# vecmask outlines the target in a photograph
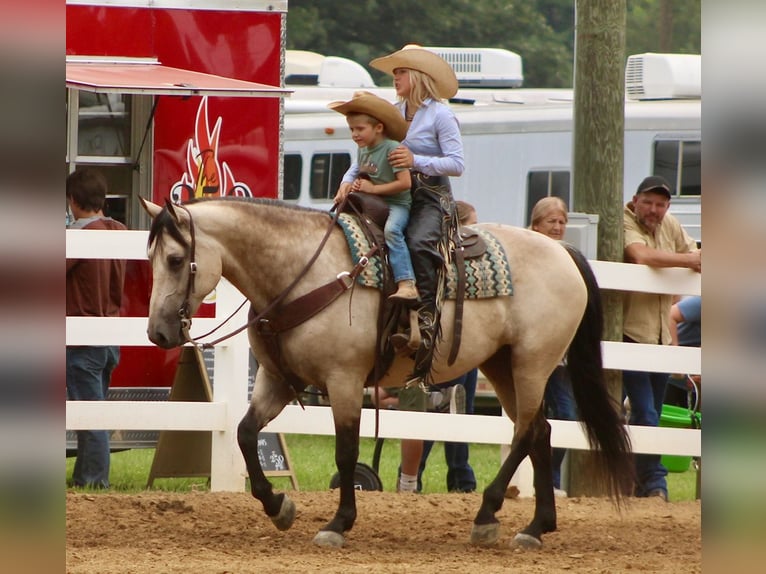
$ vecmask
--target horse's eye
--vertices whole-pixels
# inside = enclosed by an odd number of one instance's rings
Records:
[[[168,262],[168,267],[172,270],[176,270],[181,268],[184,262],[184,258],[180,256],[168,256],[167,260]]]

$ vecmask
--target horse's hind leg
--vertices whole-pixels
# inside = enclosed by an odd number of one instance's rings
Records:
[[[512,441],[510,454],[501,466],[496,476],[483,492],[481,506],[474,520],[471,535],[471,543],[485,546],[495,544],[499,537],[499,522],[495,515],[502,507],[508,485],[514,473],[523,459],[527,456],[531,442],[529,433],[520,432],[517,424]],[[482,371],[492,383],[504,410],[514,418],[516,410],[516,397],[511,369],[511,348],[503,347],[480,367]]]
[[[495,544],[499,537],[499,522],[495,515],[502,507],[506,491],[513,475],[521,462],[527,455],[530,449],[531,439],[530,433],[528,432],[520,436],[516,434],[512,440],[510,453],[501,466],[497,475],[486,488],[483,493],[481,506],[475,518],[471,533],[471,542],[477,545],[486,546]]]
[[[556,529],[556,513],[553,493],[550,442],[550,426],[545,418],[541,404],[542,391],[545,379],[538,390],[533,382],[537,377],[516,379],[511,373],[512,359],[510,349],[505,346],[481,366],[483,372],[493,382],[498,398],[506,412],[514,419],[515,427],[510,453],[502,465],[497,475],[484,491],[481,506],[474,521],[471,536],[472,543],[479,545],[490,545],[495,543],[499,536],[499,522],[494,515],[501,509],[510,480],[525,457],[529,455],[533,464],[536,499],[535,514],[531,523],[516,536],[516,544],[529,548],[541,546],[541,534]],[[526,383],[524,389],[517,389],[515,385]],[[525,408],[517,408],[517,401],[521,401]],[[520,367],[518,359],[514,362],[516,367]]]
[[[271,484],[263,472],[258,454],[258,437],[262,428],[280,412],[293,396],[292,391],[287,385],[269,376],[262,366],[257,373],[251,404],[239,425],[237,437],[239,446],[245,460],[250,480],[251,494],[262,503],[265,512],[279,530],[287,530],[292,526],[295,516],[295,505],[285,493],[274,494]]]
[[[545,418],[542,407],[530,427],[529,433],[531,440],[529,455],[532,462],[534,473],[535,503],[535,511],[532,522],[515,536],[514,544],[523,548],[534,549],[540,548],[542,544],[542,534],[556,530],[556,510],[553,490],[550,437],[550,425]]]

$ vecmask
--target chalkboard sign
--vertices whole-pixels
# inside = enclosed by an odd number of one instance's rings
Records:
[[[286,444],[282,434],[261,432],[258,441],[258,455],[260,464],[266,476],[289,476],[294,489],[298,489],[297,481],[294,473]],[[211,387],[214,387],[214,348],[206,348],[201,351]],[[248,386],[248,400],[251,399],[255,376],[258,368],[257,362],[251,353],[249,353]]]

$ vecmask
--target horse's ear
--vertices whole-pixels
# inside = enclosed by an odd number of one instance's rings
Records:
[[[152,219],[158,215],[162,209],[161,207],[147,200],[140,196],[139,195],[139,200],[142,207],[148,214]]]
[[[170,199],[166,198],[165,202],[165,206],[168,212],[173,218],[176,222],[176,223],[180,223],[180,220],[178,215]]]

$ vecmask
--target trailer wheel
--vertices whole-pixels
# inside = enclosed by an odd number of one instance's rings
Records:
[[[358,462],[355,469],[354,476],[354,485],[356,490],[371,491],[383,491],[383,485],[376,471],[368,465],[364,463]],[[340,480],[339,473],[336,472],[331,478],[330,483],[330,489],[338,488],[340,484]]]

